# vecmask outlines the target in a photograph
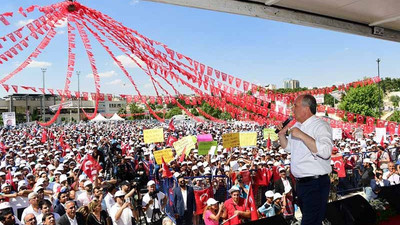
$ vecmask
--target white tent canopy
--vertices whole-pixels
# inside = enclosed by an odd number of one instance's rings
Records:
[[[120,116],[115,113],[114,114],[109,120],[114,121],[123,121],[124,119],[120,117]]]
[[[109,120],[104,117],[99,113],[95,118],[90,121],[94,122],[103,121],[107,121]]]

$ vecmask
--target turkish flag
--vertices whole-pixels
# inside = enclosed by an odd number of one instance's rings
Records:
[[[257,208],[255,202],[253,191],[252,185],[250,183],[249,188],[250,186],[249,190],[245,205],[245,208],[249,208],[251,213],[251,221],[258,220]]]
[[[366,120],[366,125],[369,126],[373,126],[375,122],[375,118],[374,117],[370,117],[368,116]]]
[[[200,215],[203,214],[204,210],[207,205],[206,203],[209,198],[213,197],[213,190],[211,185],[209,188],[201,190],[196,190],[194,191],[196,206],[196,215]]]
[[[47,140],[47,131],[45,130],[43,130],[42,134],[41,143],[45,143]]]
[[[168,165],[166,164],[163,157],[162,158],[162,169],[163,169],[162,173],[162,177],[165,178],[171,178],[173,176],[170,170],[169,169]]]
[[[354,114],[349,112],[347,114],[347,118],[349,122],[352,122],[354,118]]]
[[[395,122],[390,121],[390,123],[389,121],[386,128],[387,132],[389,132],[392,136],[395,132],[395,130],[397,123]]]
[[[88,153],[82,163],[81,170],[89,177],[92,182],[93,180],[93,178],[97,176],[99,172],[102,168],[100,164],[90,155]]]
[[[343,161],[342,156],[338,156],[336,157],[332,157],[331,159],[334,163],[334,170],[338,173],[338,177],[342,178],[345,177],[346,177],[345,168],[344,162]]]
[[[168,146],[172,147],[174,142],[176,142],[178,139],[175,137],[171,135],[170,135],[167,140],[167,146]]]
[[[174,131],[175,131],[174,122],[174,121],[172,118],[169,123],[169,128],[167,129]]]
[[[11,174],[11,170],[8,170],[8,173],[6,175],[6,180],[5,182],[9,184],[16,190],[15,184],[13,180],[13,175]]]
[[[383,128],[385,126],[385,122],[387,121],[378,119],[377,122],[376,127],[379,128]]]
[[[317,107],[317,111],[320,112],[325,112],[325,106],[323,105],[318,105]]]
[[[363,124],[364,122],[364,116],[362,115],[357,114],[357,123],[359,124]]]
[[[266,147],[268,149],[270,149],[271,145],[271,141],[270,136],[269,134],[268,137]]]

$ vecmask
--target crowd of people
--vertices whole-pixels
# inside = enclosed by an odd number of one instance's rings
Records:
[[[247,200],[252,187],[256,204],[258,218],[280,215],[290,222],[296,221],[295,214],[297,201],[296,180],[291,172],[291,154],[285,151],[278,140],[269,144],[262,132],[265,127],[253,123],[241,122],[232,122],[220,124],[210,122],[198,123],[191,121],[174,121],[174,130],[167,124],[152,120],[118,122],[65,124],[44,128],[37,125],[23,125],[13,128],[5,128],[1,129],[0,200],[0,222],[6,225],[23,224],[74,225],[183,224],[237,224],[251,220],[251,210]],[[331,157],[338,161],[330,161],[333,171],[330,175],[331,185],[329,197],[331,201],[351,191],[363,189],[368,200],[375,199],[382,186],[395,185],[400,183],[399,149],[400,140],[397,135],[390,136],[382,143],[375,142],[373,133],[360,139],[348,138],[335,141]],[[187,135],[210,134],[219,143],[214,155],[199,155],[196,148],[190,150],[184,158],[177,154],[167,141],[170,136],[179,139]],[[257,145],[250,147],[237,147],[228,149],[222,148],[222,135],[227,133],[257,131]],[[164,128],[165,142],[145,144],[143,138],[143,129]],[[171,147],[175,158],[164,166],[156,163],[153,152]],[[85,174],[82,165],[88,154],[102,167],[96,174]],[[196,197],[196,193],[206,190],[211,190],[205,194]]]

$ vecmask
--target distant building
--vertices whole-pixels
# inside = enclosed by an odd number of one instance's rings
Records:
[[[295,80],[291,79],[289,80],[285,80],[284,83],[284,88],[289,88],[291,89],[300,88],[300,84],[298,80]]]
[[[16,112],[17,123],[26,122],[30,122],[34,119],[41,119],[41,111],[43,94],[12,94],[0,99],[0,112]],[[74,97],[71,99],[67,100],[63,103],[63,107],[56,122],[78,120],[78,110],[79,100]],[[117,113],[122,108],[127,108],[126,100],[118,98],[113,98],[112,101],[99,101],[98,109],[98,113],[102,113],[104,115]],[[60,96],[45,94],[45,118],[47,122],[52,118],[57,110],[61,100]],[[94,112],[95,105],[95,101],[90,99],[86,101],[82,99],[81,102],[81,110],[84,109],[88,113]],[[84,115],[82,111],[80,113],[80,119],[84,119]]]
[[[274,84],[269,84],[265,85],[265,88],[271,90],[275,90],[276,89],[276,85]]]

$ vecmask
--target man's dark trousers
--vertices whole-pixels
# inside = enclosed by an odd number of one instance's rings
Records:
[[[301,210],[302,214],[302,218],[301,225],[321,225],[325,215],[328,199],[330,187],[330,183],[329,176],[323,176],[316,179],[304,182],[297,182],[296,186],[298,199],[298,204]]]

